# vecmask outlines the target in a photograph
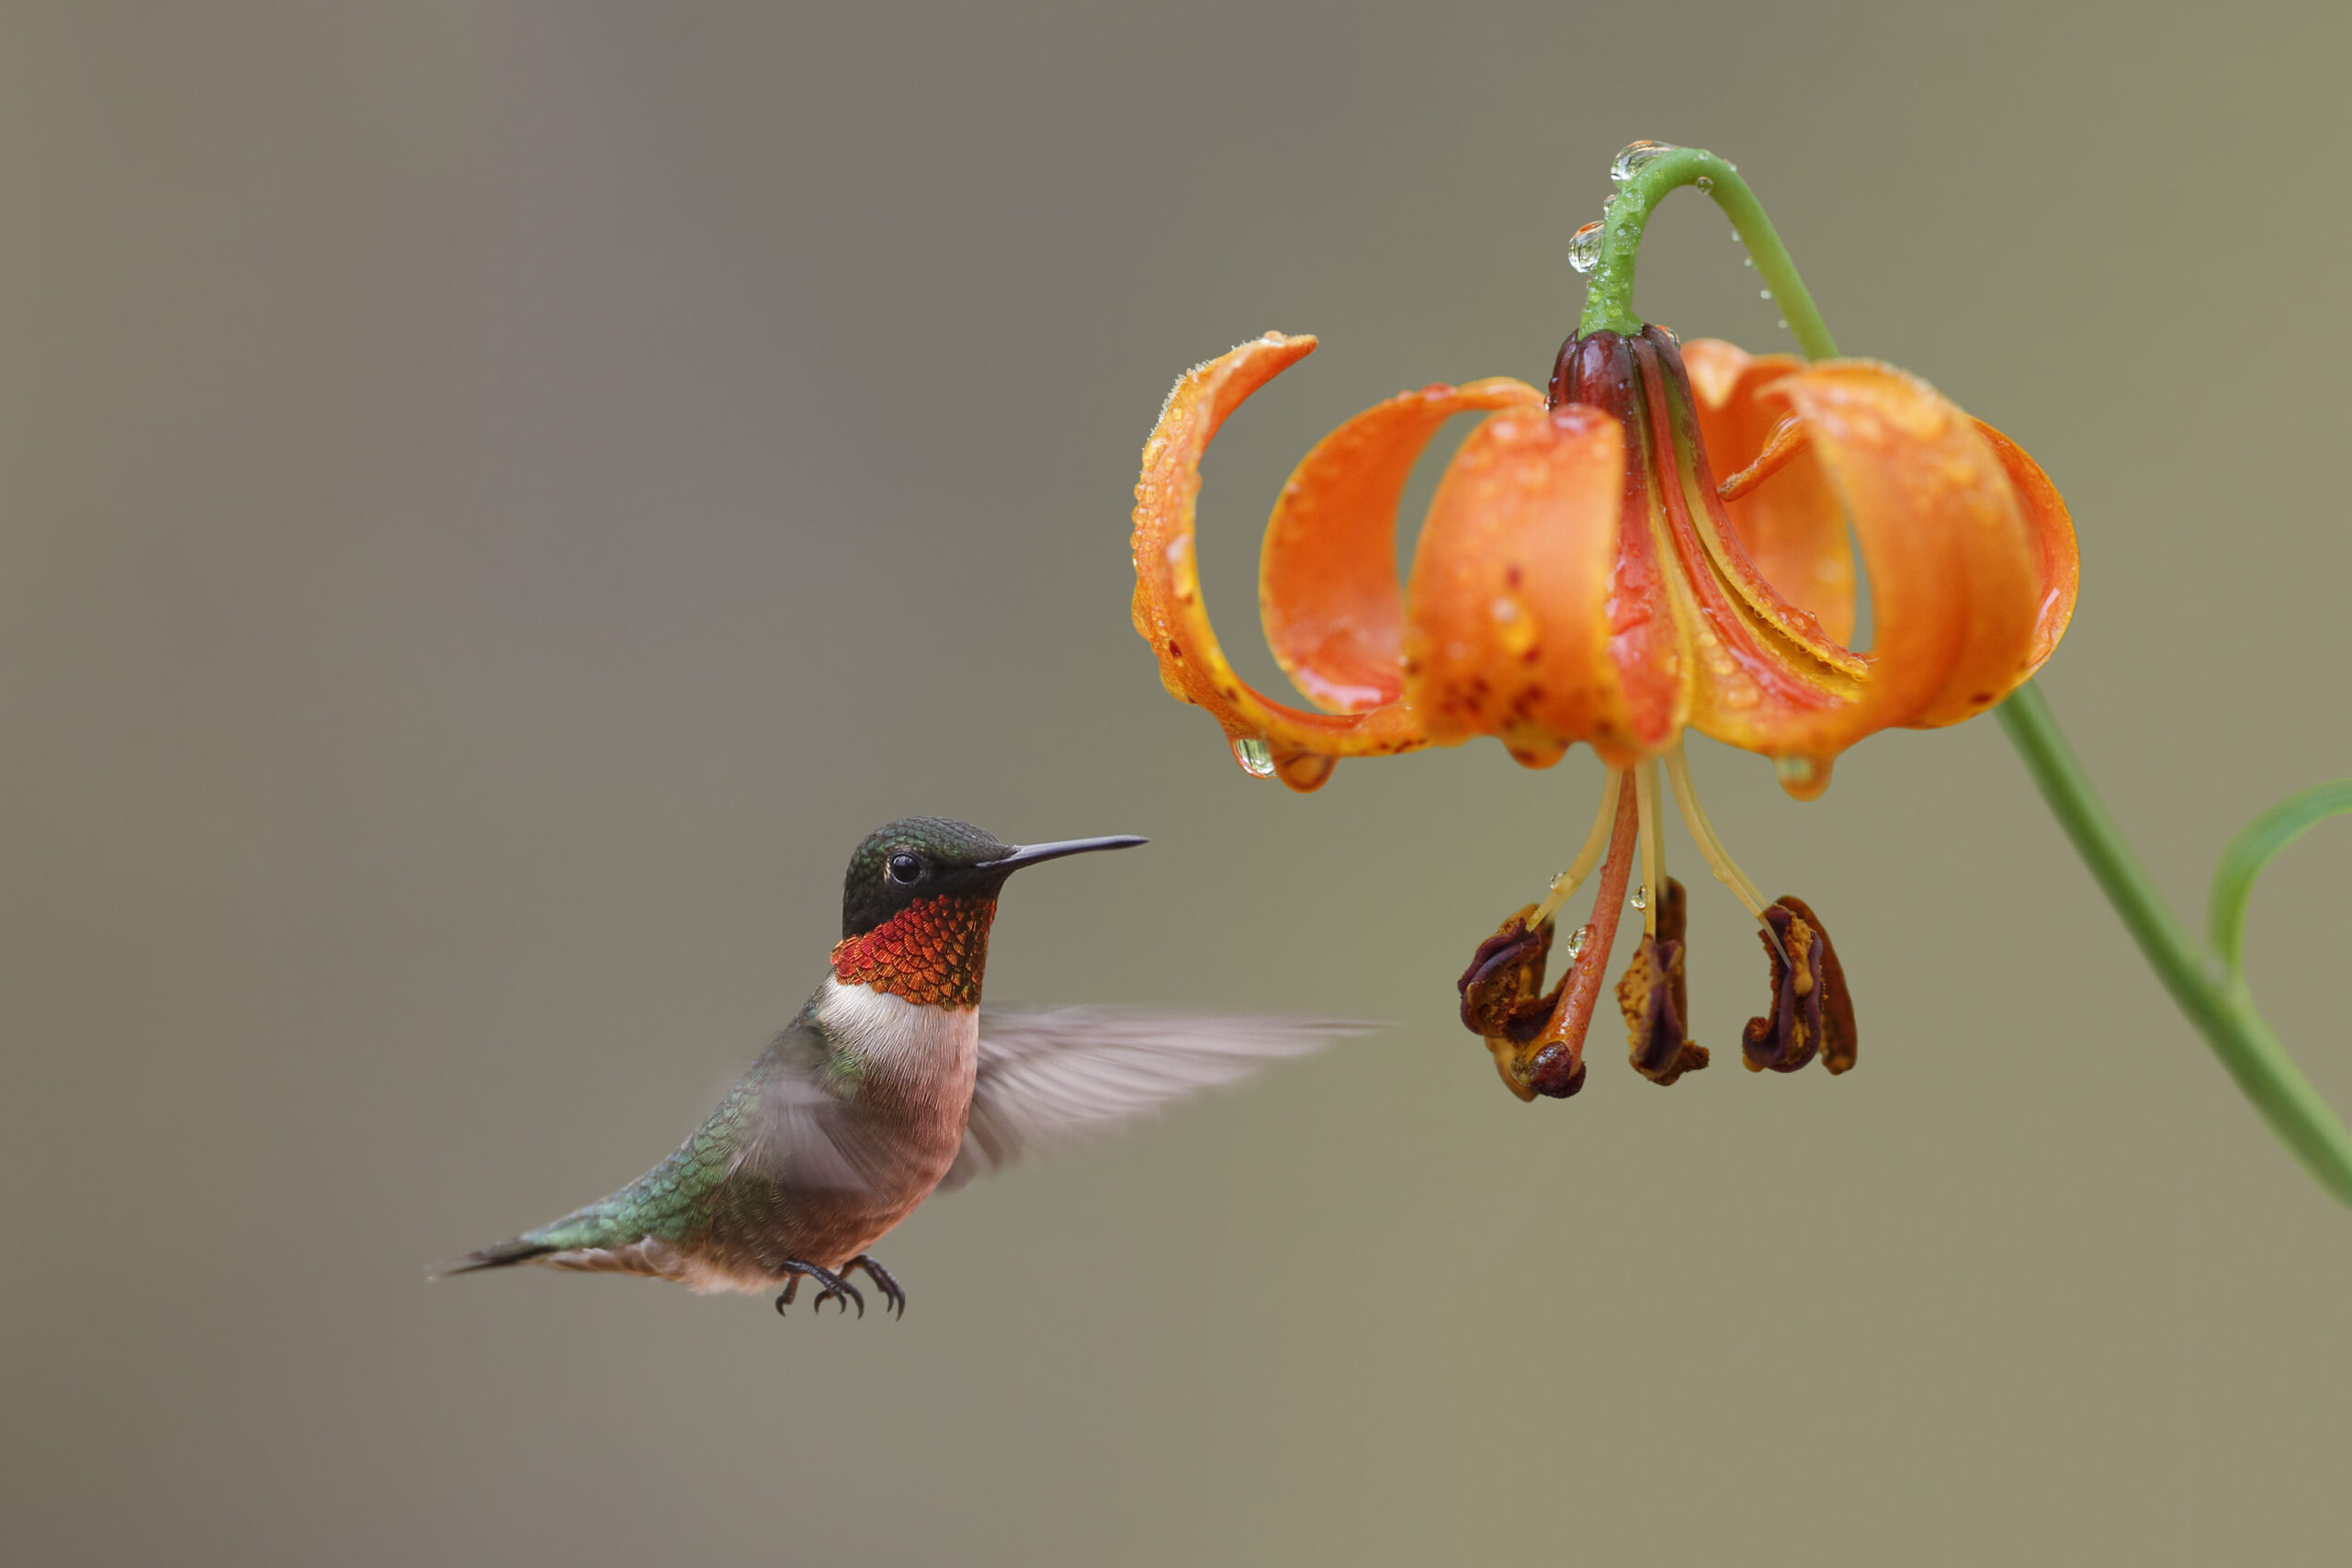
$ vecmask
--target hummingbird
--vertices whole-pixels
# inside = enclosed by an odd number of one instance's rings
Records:
[[[868,1250],[928,1197],[1030,1153],[1080,1140],[1186,1092],[1238,1079],[1269,1059],[1298,1055],[1368,1026],[1332,1020],[1158,1015],[1100,1008],[980,1008],[988,945],[1001,888],[1014,871],[1069,855],[1142,845],[1137,836],[1103,837],[1014,846],[956,819],[916,816],[887,824],[858,845],[844,875],[842,939],[816,991],[691,1137],[646,1174],[612,1195],[516,1237],[438,1266],[434,1278],[522,1265],[650,1276],[684,1283],[698,1292],[780,1291],[775,1304],[784,1314],[805,1279],[818,1287],[810,1309],[865,1307],[849,1275],[862,1271],[900,1316],[906,1292]]]

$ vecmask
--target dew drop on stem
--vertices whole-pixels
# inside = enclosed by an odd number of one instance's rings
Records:
[[[1627,181],[1645,165],[1660,156],[1678,150],[1676,144],[1645,139],[1634,141],[1622,149],[1611,163],[1610,173],[1612,180],[1621,183]]]
[[[1600,261],[1605,227],[1599,220],[1582,224],[1572,235],[1568,244],[1568,260],[1577,273],[1590,273]]]

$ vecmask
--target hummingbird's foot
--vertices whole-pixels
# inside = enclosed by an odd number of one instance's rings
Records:
[[[906,1294],[895,1280],[878,1262],[868,1255],[861,1254],[845,1264],[842,1270],[843,1276],[862,1268],[880,1291],[888,1307],[902,1319],[906,1300]]]
[[[834,1301],[845,1315],[853,1303],[862,1319],[864,1310],[862,1294],[839,1275],[814,1264],[788,1258],[780,1266],[788,1278],[784,1290],[775,1300],[776,1310],[781,1315],[794,1300],[802,1276],[814,1280],[823,1288],[811,1303],[812,1313],[820,1312],[827,1300]]]

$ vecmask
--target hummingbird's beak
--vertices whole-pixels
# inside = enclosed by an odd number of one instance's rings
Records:
[[[1079,853],[1133,847],[1148,842],[1147,839],[1130,834],[1057,841],[1016,847],[1006,856],[978,864],[978,870],[1006,873],[1048,860]]]

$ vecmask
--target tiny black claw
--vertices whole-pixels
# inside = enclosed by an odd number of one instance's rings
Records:
[[[787,1259],[778,1267],[787,1277],[786,1283],[775,1303],[780,1315],[795,1297],[802,1277],[815,1280],[822,1289],[811,1304],[813,1313],[820,1311],[826,1301],[834,1300],[845,1315],[854,1302],[862,1319],[863,1297],[840,1276],[817,1265],[796,1259]]]
[[[862,1254],[843,1265],[841,1272],[845,1277],[854,1270],[862,1269],[866,1272],[881,1292],[888,1307],[891,1309],[896,1316],[902,1318],[906,1303],[906,1294],[889,1272],[869,1256]]]

